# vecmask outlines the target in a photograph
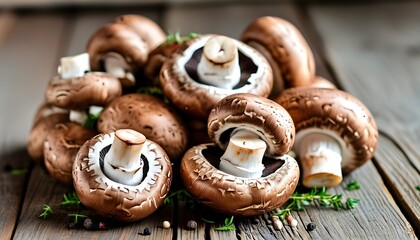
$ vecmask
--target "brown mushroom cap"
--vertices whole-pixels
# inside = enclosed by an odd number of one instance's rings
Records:
[[[44,160],[46,168],[52,177],[61,182],[67,185],[72,185],[72,168],[73,162],[80,147],[89,139],[93,137],[97,134],[94,130],[86,128],[79,124],[72,122],[58,123],[50,130],[45,142],[44,143]]]
[[[53,114],[69,114],[69,110],[59,108],[51,104],[45,103],[43,103],[38,109],[36,112],[33,122],[34,123],[35,123],[40,119]]]
[[[189,41],[189,46],[182,52],[178,52],[172,55],[163,65],[160,74],[160,83],[165,96],[177,107],[188,115],[201,119],[207,119],[208,115],[213,107],[223,98],[234,93],[241,93],[245,92],[267,97],[272,89],[272,72],[270,66],[262,55],[252,48],[241,42],[233,40],[237,47],[239,54],[239,63],[241,70],[241,81],[232,89],[225,89],[201,83],[198,77],[197,70],[197,66],[200,61],[204,45],[210,37],[215,35],[202,35]]]
[[[159,84],[159,76],[161,68],[165,61],[169,59],[171,55],[177,52],[182,52],[190,45],[191,39],[181,43],[175,42],[177,41],[171,42],[164,42],[149,53],[148,60],[144,68],[144,73],[145,77],[146,77],[154,82],[154,86]]]
[[[96,31],[90,39],[87,45],[87,51],[90,56],[90,62],[92,70],[102,70],[102,66],[105,55],[112,52],[117,53],[124,57],[126,61],[131,67],[134,73],[146,63],[149,51],[149,48],[147,44],[131,27],[124,24],[112,23],[113,24],[108,24]]]
[[[44,156],[43,154],[44,150],[44,143],[50,130],[55,124],[69,121],[69,113],[55,113],[40,118],[35,122],[28,136],[27,143],[27,151],[30,157],[36,162],[41,162]]]
[[[124,15],[115,19],[115,23],[123,24],[128,26],[132,28],[146,43],[150,52],[166,40],[166,35],[159,25],[150,19],[146,17],[139,15]]]
[[[188,141],[187,129],[184,123],[177,113],[161,100],[153,96],[146,94],[136,94],[123,95],[111,102],[102,112],[97,123],[98,132],[108,132],[127,128],[135,130],[145,135],[147,139],[154,141],[160,145],[167,153],[170,158],[173,162],[178,162],[185,151],[187,147]]]
[[[170,161],[162,148],[154,142],[147,140],[144,144],[144,148],[149,150],[142,154],[142,158],[145,164],[144,171],[144,178],[140,184],[135,186],[129,186],[114,182],[107,177],[102,171],[103,159],[113,142],[114,132],[106,134],[100,134],[89,140],[81,147],[74,162],[73,169],[73,179],[74,187],[79,198],[83,205],[92,209],[99,214],[119,221],[130,222],[139,220],[148,216],[154,212],[163,202],[170,188],[172,177],[172,169]]]
[[[231,133],[237,130],[247,130],[253,132],[266,142],[267,148],[265,155],[270,156],[281,156],[287,153],[291,148],[293,144],[295,135],[295,130],[292,118],[284,108],[275,102],[265,98],[250,94],[233,94],[221,100],[212,110],[208,119],[208,133],[211,141],[217,143],[221,149],[226,149]]]
[[[240,39],[245,43],[253,47],[262,53],[268,60],[273,70],[274,80],[274,85],[271,97],[278,95],[280,91],[286,88],[304,86],[309,85],[313,80],[315,76],[315,66],[313,53],[303,36],[295,26],[286,20],[276,17],[268,16],[257,18],[248,26],[243,33]]]
[[[182,160],[180,169],[183,182],[188,191],[201,203],[225,214],[231,215],[248,216],[252,216],[259,215],[277,208],[284,204],[293,193],[297,185],[299,178],[299,168],[297,163],[294,159],[287,155],[275,160],[266,158],[263,162],[265,165],[265,169],[261,178],[255,179],[250,179],[233,176],[217,169],[218,164],[223,153],[215,144],[202,144],[187,151]]]
[[[118,79],[109,74],[94,72],[89,72],[83,76],[69,79],[60,79],[59,77],[55,77],[48,85],[46,92],[46,98],[48,103],[61,108],[70,109],[85,109],[92,105],[103,106],[122,94],[122,88]]]
[[[334,137],[340,143],[342,152],[342,169],[343,173],[348,173],[371,159],[376,148],[378,137],[378,132],[376,123],[373,117],[365,105],[353,96],[345,92],[335,89],[299,88],[284,90],[276,101],[286,109],[293,119],[296,129],[296,136],[295,145],[299,144],[302,134],[311,131],[319,131]]]

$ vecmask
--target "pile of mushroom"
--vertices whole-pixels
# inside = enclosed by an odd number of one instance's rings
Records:
[[[294,191],[300,179],[305,187],[338,186],[345,175],[372,158],[377,143],[378,131],[372,115],[361,102],[349,94],[339,90],[329,81],[316,75],[314,58],[311,49],[298,29],[287,20],[267,16],[256,19],[244,30],[240,40],[216,34],[191,34],[183,38],[177,33],[166,38],[162,29],[150,19],[136,15],[123,15],[94,32],[86,46],[87,53],[61,58],[59,74],[48,83],[45,103],[38,109],[28,140],[28,154],[37,162],[44,162],[49,173],[60,182],[73,185],[82,203],[102,216],[125,222],[137,221],[153,213],[163,202],[172,182],[172,165],[179,167],[181,179],[189,192],[201,203],[228,215],[254,216],[276,209],[286,202]],[[161,91],[162,99],[142,92],[138,88],[152,86]],[[98,119],[89,127],[84,126],[92,116]],[[292,150],[297,154],[296,160],[287,154]]]

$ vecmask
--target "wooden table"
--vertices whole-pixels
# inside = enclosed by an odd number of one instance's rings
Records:
[[[177,4],[170,1],[144,5],[139,4],[126,7],[117,6],[57,8],[40,7],[0,10],[0,157],[0,191],[0,239],[222,239],[417,239],[420,234],[420,191],[416,189],[420,182],[420,2],[376,3],[342,5],[283,2],[271,3],[240,2],[207,4],[202,2]],[[355,197],[361,200],[356,209],[337,211],[317,205],[306,207],[303,212],[292,212],[299,224],[297,228],[286,227],[279,231],[274,230],[269,222],[270,213],[256,218],[234,218],[236,231],[216,231],[226,216],[220,216],[203,208],[190,210],[186,203],[180,200],[164,206],[148,218],[132,224],[109,226],[109,230],[91,231],[80,229],[67,229],[69,209],[58,206],[65,193],[74,191],[54,181],[41,166],[33,164],[27,155],[25,145],[35,111],[42,101],[47,82],[56,74],[59,57],[83,52],[88,39],[95,30],[115,17],[126,13],[141,14],[153,19],[169,32],[180,31],[183,35],[190,32],[207,33],[217,33],[238,38],[246,25],[258,16],[269,15],[282,17],[297,25],[309,42],[316,56],[317,74],[337,82],[339,87],[349,92],[364,102],[374,115],[380,131],[379,144],[373,159],[346,177],[342,185],[327,190],[331,193],[342,193],[344,197]],[[53,214],[47,219],[38,218],[45,203],[54,208]],[[355,191],[348,191],[344,188],[351,180],[358,180],[362,189]],[[198,228],[192,231],[185,229],[186,222],[191,219],[198,221]],[[139,235],[147,225],[152,228],[151,236]],[[27,170],[19,174],[13,174],[5,168],[9,167]],[[311,221],[318,227],[313,231],[308,231],[304,228]],[[172,223],[171,229],[161,228],[164,219]],[[205,223],[202,218],[215,220],[215,224]],[[81,213],[92,214],[87,209]]]

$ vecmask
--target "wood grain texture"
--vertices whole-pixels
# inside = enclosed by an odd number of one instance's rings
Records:
[[[420,143],[420,122],[412,119],[420,119],[420,113],[417,108],[420,101],[420,68],[420,32],[418,30],[420,3],[393,3],[353,6],[315,6],[310,8],[311,15],[323,41],[326,55],[338,78],[343,88],[363,101],[371,111],[375,118],[382,134],[375,158],[375,162],[389,186],[396,200],[403,208],[417,233],[420,233],[420,209],[419,192],[414,187],[420,183],[420,151],[418,147]]]
[[[47,17],[38,15],[24,16],[15,16],[15,22],[2,43],[0,50],[0,70],[1,74],[0,89],[0,110],[3,114],[0,120],[0,165],[2,169],[0,173],[0,192],[1,206],[0,214],[2,221],[0,228],[0,239],[7,239],[11,237],[20,211],[20,204],[24,194],[30,169],[30,160],[26,153],[26,140],[35,111],[42,101],[44,88],[51,74],[51,66],[54,62],[58,49],[58,44],[64,23],[54,16]],[[8,171],[4,171],[4,168],[23,168],[29,170],[24,175],[14,176]]]

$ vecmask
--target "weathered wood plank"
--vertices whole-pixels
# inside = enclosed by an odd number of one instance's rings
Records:
[[[55,61],[63,22],[55,17],[36,16],[24,16],[18,15],[15,21],[0,49],[0,71],[2,75],[0,83],[0,110],[3,114],[0,120],[0,165],[2,169],[0,173],[0,192],[1,206],[0,214],[2,221],[0,228],[0,239],[7,239],[11,237],[20,211],[20,205],[25,189],[28,173],[18,176],[14,176],[8,171],[2,171],[12,168],[20,168],[29,169],[30,161],[26,153],[26,139],[31,126],[34,113],[42,101],[45,84],[51,76],[51,65]]]
[[[389,186],[396,200],[401,206],[417,233],[420,233],[420,196],[415,188],[420,182],[420,151],[418,147],[420,143],[420,122],[414,119],[420,119],[420,111],[418,111],[420,83],[419,73],[420,53],[419,48],[420,34],[418,30],[420,3],[412,3],[358,5],[352,6],[315,6],[310,8],[310,12],[324,42],[325,53],[334,69],[342,86],[348,91],[363,101],[372,112],[382,133],[377,153],[375,157],[375,162]]]

